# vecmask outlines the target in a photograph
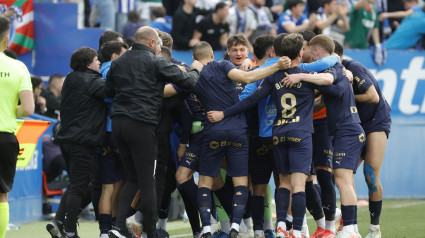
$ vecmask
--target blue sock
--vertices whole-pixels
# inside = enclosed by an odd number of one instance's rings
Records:
[[[251,207],[253,223],[254,230],[263,230],[264,216],[264,197],[262,196],[252,196],[251,201]]]
[[[245,186],[238,186],[234,188],[233,203],[234,204],[232,212],[232,223],[235,223],[240,224],[241,221],[245,212],[246,205],[248,198],[248,188]]]
[[[324,214],[322,208],[322,204],[320,196],[313,184],[312,180],[311,182],[306,182],[305,192],[306,198],[306,206],[309,211],[315,220],[318,220],[324,217]]]
[[[251,210],[251,206],[252,192],[250,191],[248,191],[248,197],[247,199],[245,212],[243,216],[243,219],[246,219],[252,217]]]
[[[290,198],[290,192],[288,189],[284,188],[279,188],[278,190],[277,188],[276,199],[276,208],[277,218],[277,222],[284,222],[286,221],[287,211],[289,206]],[[288,226],[287,227],[289,230]]]
[[[382,208],[382,200],[380,201],[370,201],[369,199],[369,208],[371,220],[371,224],[374,225],[379,225],[379,220]]]
[[[336,195],[334,186],[332,182],[332,173],[328,171],[324,170],[318,170],[317,173],[317,178],[319,182],[322,192],[322,204],[325,217],[327,221],[330,221],[335,219],[336,204]]]
[[[293,217],[293,229],[301,231],[303,223],[305,213],[306,205],[306,196],[305,192],[300,192],[292,194],[292,202],[291,209]]]
[[[203,187],[202,187],[198,189],[197,198],[197,202],[200,215],[203,228],[205,226],[210,226],[211,224],[210,218],[211,216],[211,209],[212,205],[211,190],[207,188]]]
[[[321,193],[322,193],[321,188],[322,187],[318,184],[314,184],[314,186],[320,197],[322,196]]]
[[[196,199],[198,188],[194,181],[193,176],[192,178],[185,182],[181,184],[180,185],[181,190],[182,190],[193,204],[196,204],[197,197]]]
[[[343,225],[345,226],[349,225],[353,225],[355,218],[354,220],[355,215],[356,207],[355,205],[351,205],[347,206],[341,205],[342,217],[343,221]]]
[[[112,226],[112,218],[110,214],[100,214],[99,213],[98,218],[99,227],[101,234],[108,234],[108,233]]]

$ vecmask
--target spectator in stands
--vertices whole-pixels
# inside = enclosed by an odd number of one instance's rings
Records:
[[[206,41],[212,46],[213,50],[221,50],[226,47],[226,43],[228,38],[229,26],[226,21],[229,11],[229,6],[223,2],[219,2],[216,6],[214,12],[203,19],[196,25],[194,33],[192,38],[196,41]]]
[[[135,38],[133,37],[129,37],[131,38],[127,38],[124,40],[124,44],[125,43],[128,45],[129,49],[130,49],[135,42]]]
[[[184,4],[178,8],[173,17],[172,31],[171,34],[174,41],[174,45],[175,49],[182,50],[187,50],[192,48],[195,44],[199,42],[199,40],[193,39],[193,34],[195,29],[196,23],[196,19],[198,15],[204,15],[209,12],[195,8],[196,0],[184,0]]]
[[[409,16],[404,18],[400,25],[394,33],[388,39],[385,44],[388,49],[407,49],[413,47],[418,44],[418,42],[425,34],[425,6],[419,10],[415,10],[413,14]],[[423,48],[423,45],[418,47]]]
[[[257,22],[253,11],[248,7],[250,0],[236,0],[236,4],[229,9],[229,14],[227,18],[227,22],[229,25],[230,33],[229,31],[229,36],[236,34],[243,34],[248,40],[257,28]]]
[[[255,16],[257,23],[257,27],[256,29],[249,39],[251,43],[252,42],[259,36],[265,35],[269,34],[273,36],[276,36],[276,29],[274,24],[273,23],[273,16],[269,8],[265,6],[266,1],[264,0],[251,0],[251,5],[250,3],[249,7],[253,12]]]
[[[41,95],[45,98],[46,102],[46,107],[47,109],[44,115],[51,118],[58,119],[61,102],[61,92],[65,77],[63,75],[59,74],[52,74],[54,75],[50,76],[48,88],[47,89],[43,91]]]
[[[153,29],[154,28],[160,29],[159,30],[167,33],[171,33],[171,28],[172,30],[171,24],[167,22],[165,18],[166,14],[166,9],[163,7],[156,7],[152,9],[152,22],[151,20],[150,25]]]
[[[127,16],[128,22],[122,27],[121,32],[123,38],[126,39],[134,36],[137,29],[143,26],[141,22],[140,16],[138,12],[135,10],[133,10],[129,12]]]
[[[91,20],[92,24],[91,25],[93,26],[95,21],[94,19],[100,18],[100,27],[111,30],[115,30],[115,13],[114,0],[93,0],[93,6],[90,15]]]
[[[385,12],[381,12],[383,13],[379,14],[379,21],[382,22],[383,22],[384,19],[391,18],[397,18],[398,20],[396,24],[395,22],[396,27],[394,28],[397,28],[400,24],[400,19],[409,16],[415,12],[417,11],[421,11],[422,9],[423,8],[419,5],[418,0],[403,0],[404,6],[405,11]]]
[[[103,44],[110,41],[118,41],[123,42],[123,35],[115,31],[109,30],[108,30],[103,33],[102,34],[99,39],[99,43],[98,58],[101,63],[105,62],[104,61],[100,52],[99,52]]]
[[[375,5],[374,4],[375,0],[360,0],[353,5],[350,14],[350,30],[346,34],[345,42],[349,47],[353,48],[357,48],[364,49],[368,48],[368,38],[371,34],[374,44],[376,45],[380,44],[379,32],[378,28],[379,26],[378,13]],[[369,33],[372,32],[372,34]]]
[[[31,81],[33,88],[33,92],[35,105],[35,109],[34,112],[38,114],[44,114],[46,110],[46,99],[40,95],[42,91],[43,85],[42,79],[40,77],[32,75],[31,77]]]
[[[135,0],[115,0],[116,12],[116,19],[115,30],[117,31],[121,31],[124,25],[127,23],[128,19],[128,14],[132,11],[136,11],[137,13],[136,7],[137,1]],[[134,33],[133,35],[130,36],[134,36]]]
[[[360,0],[352,6],[350,14],[350,30],[346,33],[345,44],[352,48],[357,48],[364,49],[368,48],[368,42],[370,39],[370,35],[374,45],[372,48],[372,57],[377,65],[380,66],[385,63],[386,54],[385,50],[381,44],[379,32],[379,27],[378,12],[374,4],[376,0]]]
[[[137,9],[140,14],[142,23],[144,25],[149,25],[151,20],[151,14],[152,16],[151,9],[152,9],[156,7],[162,7],[163,5],[161,0],[139,0],[137,5]],[[173,0],[171,1],[175,1],[177,0]]]
[[[303,13],[305,9],[305,2],[302,0],[288,0],[287,5],[288,9],[283,13],[279,16],[278,23],[278,34],[285,33],[296,33],[302,31],[309,30],[313,30],[315,25],[316,19],[315,14],[311,14],[309,18]]]
[[[316,27],[319,31],[319,33],[327,35],[336,40],[340,43],[343,44],[345,37],[345,32],[349,30],[349,23],[347,15],[348,8],[346,3],[344,2],[337,3],[337,0],[322,0],[323,4],[322,7],[317,15]]]

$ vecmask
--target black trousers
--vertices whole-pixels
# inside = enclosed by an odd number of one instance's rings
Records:
[[[0,189],[0,193],[8,193],[12,188],[15,174],[16,170],[17,157],[19,152],[19,145],[15,135],[12,133],[0,132]]]
[[[89,193],[90,195],[90,184],[93,180],[92,172],[93,168],[93,158],[95,150],[94,147],[75,144],[61,144],[61,148],[62,154],[69,167],[69,173],[70,183],[64,195],[62,196],[57,215],[57,219],[62,220],[66,212],[66,217],[64,223],[66,232],[76,232],[76,224],[82,203],[83,199],[85,201]]]
[[[121,229],[126,229],[125,221],[129,207],[138,189],[141,191],[140,206],[140,211],[144,214],[143,227],[149,238],[156,237],[157,203],[155,181],[155,171],[157,152],[155,130],[155,126],[124,117],[112,118],[112,132],[116,143],[120,151],[122,162],[126,176],[126,183],[120,193],[117,215],[115,226]]]

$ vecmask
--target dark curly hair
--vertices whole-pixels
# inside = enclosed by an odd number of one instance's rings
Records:
[[[88,65],[92,62],[95,57],[97,57],[97,53],[94,49],[87,47],[83,47],[78,49],[72,54],[70,62],[70,67],[75,71],[82,71],[86,70]]]

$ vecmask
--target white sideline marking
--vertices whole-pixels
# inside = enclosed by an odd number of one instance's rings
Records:
[[[425,201],[420,201],[416,202],[408,203],[403,204],[393,205],[388,208],[400,208],[412,206],[416,205],[423,204],[425,203]]]
[[[170,236],[170,238],[174,238],[187,237],[191,237],[194,235],[191,233],[187,233],[189,234],[183,234]]]

